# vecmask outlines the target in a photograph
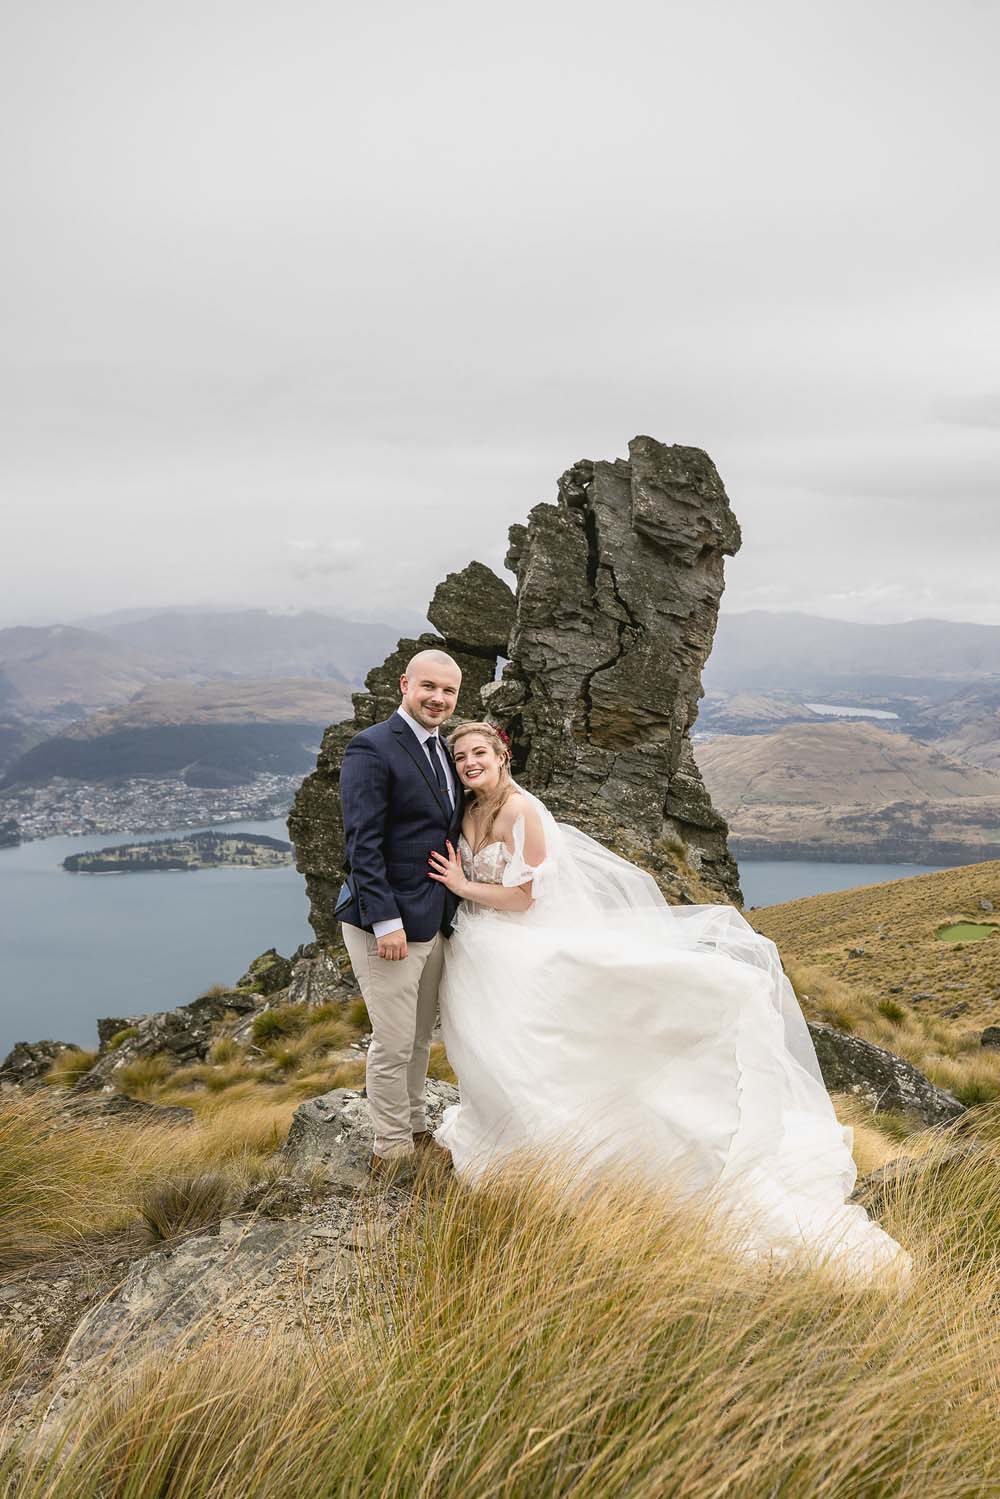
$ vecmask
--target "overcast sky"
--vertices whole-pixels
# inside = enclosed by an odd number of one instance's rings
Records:
[[[993,0],[689,0],[506,0],[505,5],[391,0],[87,0],[12,0],[0,25],[0,146],[6,227],[0,243],[3,523],[0,624],[40,624],[119,607],[171,604],[422,611],[438,578],[475,557],[501,569],[507,527],[554,493],[557,476],[575,459],[622,457],[636,432],[705,448],[716,462],[744,531],[744,550],[728,564],[725,608],[801,609],[863,621],[933,615],[1000,623],[1000,415],[996,65],[1000,10]]]

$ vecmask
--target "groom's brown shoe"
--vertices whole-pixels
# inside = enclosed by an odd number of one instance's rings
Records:
[[[425,1167],[448,1172],[453,1168],[451,1153],[447,1148],[437,1142],[429,1129],[413,1133],[413,1143],[416,1156]]]
[[[417,1153],[415,1149],[397,1145],[384,1155],[371,1153],[368,1164],[368,1178],[371,1185],[388,1185],[411,1178],[417,1166]]]

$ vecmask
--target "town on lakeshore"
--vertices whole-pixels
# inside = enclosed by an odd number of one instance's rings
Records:
[[[5,831],[0,847],[49,837],[120,833],[149,833],[235,821],[267,821],[287,814],[302,776],[262,772],[246,784],[223,788],[192,787],[179,777],[134,777],[115,782],[90,783],[57,776],[43,785],[19,786],[0,795],[0,825]]]
[[[244,867],[271,868],[287,866],[292,863],[292,848],[290,843],[263,835],[238,833],[227,834],[209,830],[192,834],[187,837],[120,845],[70,855],[62,861],[62,868],[73,873],[107,873],[158,872],[223,867]]]

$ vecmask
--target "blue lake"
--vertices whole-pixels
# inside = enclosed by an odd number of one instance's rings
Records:
[[[50,838],[0,850],[0,1059],[16,1041],[48,1037],[96,1046],[95,1020],[100,1016],[139,1014],[185,1004],[214,983],[234,983],[257,954],[272,946],[287,956],[302,942],[312,941],[304,879],[293,867],[274,869],[230,868],[154,873],[74,875],[59,868],[67,854],[134,841],[188,835],[196,829],[184,828],[175,833],[102,835]],[[225,831],[258,832],[287,840],[285,821],[225,823]]]
[[[72,876],[59,867],[68,854],[136,840],[134,834],[51,838],[0,851],[0,1059],[16,1041],[49,1037],[95,1046],[97,1017],[145,1013],[186,1003],[214,983],[233,983],[258,953],[273,946],[286,955],[310,939],[304,878],[291,867],[274,870],[225,868],[186,872]],[[771,904],[805,895],[928,872],[926,866],[837,864],[743,860],[740,869],[747,906]],[[284,821],[228,823],[225,828],[288,838]],[[142,838],[182,836],[195,830],[189,828]]]
[[[941,867],[910,864],[867,864],[794,861],[740,860],[739,864],[745,907],[777,904],[806,896],[890,881],[932,872]]]

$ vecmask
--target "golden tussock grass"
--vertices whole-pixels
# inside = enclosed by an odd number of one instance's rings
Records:
[[[963,1018],[951,1019],[900,1003],[893,997],[891,1003],[868,983],[847,981],[819,963],[784,959],[785,970],[808,1019],[824,1022],[883,1047],[914,1063],[937,1085],[949,1089],[969,1107],[1000,1098],[1000,1050],[981,1047],[979,1030],[970,1027]]]
[[[69,1116],[44,1094],[30,1094],[0,1103],[0,1274],[64,1255],[86,1254],[102,1238],[120,1233],[139,1223],[146,1194],[156,1185],[214,1170],[230,1177],[236,1190],[273,1175],[272,1155],[285,1138],[297,1101],[293,1099],[269,1102],[255,1086],[251,1095],[205,1109],[193,1124],[154,1122],[98,1122]]]
[[[83,1074],[89,1071],[97,1061],[99,1053],[93,1050],[83,1050],[71,1049],[63,1052],[56,1057],[46,1071],[42,1079],[44,1083],[58,1087],[71,1088]]]
[[[967,1499],[1000,1491],[1000,1448],[994,1439],[1000,1365],[996,1284],[1000,1261],[1000,1154],[995,1117],[986,1116],[982,1152],[947,1166],[950,1136],[940,1133],[926,1159],[939,1165],[887,1193],[883,1224],[914,1253],[915,1275],[909,1287],[842,1282],[815,1258],[754,1266],[736,1261],[703,1211],[635,1181],[603,1184],[585,1193],[540,1167],[512,1168],[472,1193],[454,1182],[419,1188],[395,1235],[360,1259],[360,1285],[340,1320],[309,1320],[301,1339],[236,1337],[170,1350],[126,1374],[112,1369],[89,1386],[71,1410],[57,1451],[15,1451],[5,1462],[17,1499],[125,1499],[130,1496],[350,1499],[477,1499],[481,1496],[682,1499],[834,1499],[903,1496]]]
[[[774,940],[788,963],[816,963],[853,988],[866,986],[881,998],[892,997],[908,1005],[913,993],[929,993],[935,997],[921,1003],[922,1010],[941,1014],[958,1003],[967,1004],[966,1023],[982,1027],[1000,1017],[1000,931],[980,941],[961,943],[943,941],[935,935],[942,924],[958,920],[989,921],[997,919],[980,908],[984,900],[1000,911],[1000,861],[987,861],[919,876],[813,896],[746,912],[751,924]],[[864,947],[864,956],[851,958],[850,949]]]

